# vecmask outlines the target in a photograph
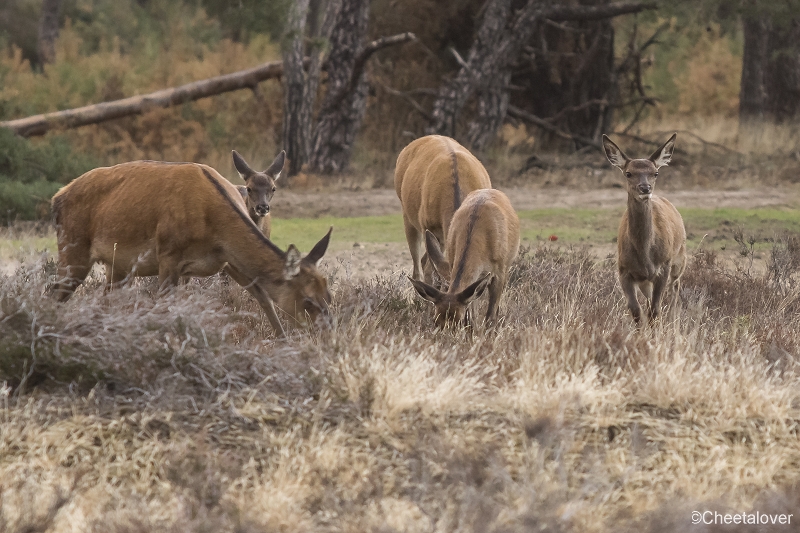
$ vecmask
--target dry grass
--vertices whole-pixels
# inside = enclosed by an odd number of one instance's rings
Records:
[[[286,341],[271,340],[263,317],[239,287],[219,279],[193,283],[157,300],[150,280],[104,295],[96,278],[64,305],[42,296],[52,278],[52,262],[46,258],[0,279],[0,529],[7,531],[599,531],[675,531],[689,525],[689,512],[698,508],[792,512],[798,501],[800,393],[800,283],[797,239],[776,243],[769,273],[759,277],[719,266],[711,252],[695,254],[684,280],[681,318],[638,333],[631,328],[611,263],[597,263],[586,251],[531,250],[516,263],[504,307],[506,321],[497,331],[434,333],[426,304],[415,299],[400,272],[365,282],[342,278],[334,284],[336,325],[331,331],[296,332]]]

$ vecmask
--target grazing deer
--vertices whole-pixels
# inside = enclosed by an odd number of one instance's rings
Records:
[[[422,256],[426,230],[430,230],[441,243],[445,243],[453,215],[460,206],[463,197],[475,190],[491,188],[491,181],[485,168],[475,156],[453,139],[444,136],[432,135],[414,140],[402,150],[398,157],[395,173],[395,189],[402,206],[405,231],[413,263],[412,279],[421,280],[424,272],[424,278],[427,283],[432,283],[432,267],[428,266],[427,256]]]
[[[435,304],[435,321],[440,328],[449,323],[469,325],[468,305],[488,287],[489,299],[486,317],[487,324],[495,322],[498,314],[498,304],[507,282],[509,270],[518,253],[520,242],[520,221],[505,193],[492,189],[482,189],[469,193],[453,216],[443,255],[435,236],[430,231],[426,231],[426,243],[428,256],[436,271],[449,285],[447,292],[443,292],[424,282],[410,278],[415,289],[421,297]]]
[[[669,163],[673,152],[676,133],[647,159],[630,159],[607,136],[603,135],[603,143],[606,155],[611,164],[619,168],[625,175],[628,195],[627,208],[620,223],[618,235],[618,261],[619,279],[635,324],[640,325],[641,309],[637,299],[636,289],[642,292],[649,304],[648,314],[651,325],[658,316],[663,292],[669,286],[673,291],[673,307],[677,302],[680,280],[687,262],[685,227],[681,216],[675,207],[666,199],[655,195],[653,191],[659,168]]]
[[[330,298],[326,280],[316,267],[328,247],[331,231],[320,240],[304,259],[293,244],[284,252],[266,238],[249,216],[243,200],[236,187],[210,167],[200,164],[139,161],[91,170],[64,187],[52,199],[52,209],[57,232],[59,280],[53,290],[60,301],[68,299],[85,278],[96,261],[113,266],[110,283],[120,283],[130,276],[159,276],[160,293],[171,289],[182,276],[210,276],[224,268],[235,281],[246,288],[261,305],[277,334],[285,335],[272,301],[295,322],[302,323],[327,317]]]
[[[237,151],[233,149],[232,154],[234,165],[241,178],[245,181],[245,185],[237,187],[246,205],[250,217],[261,230],[268,239],[271,234],[271,226],[270,203],[276,190],[275,182],[279,179],[285,162],[285,151],[281,152],[267,169],[262,172],[255,172]]]

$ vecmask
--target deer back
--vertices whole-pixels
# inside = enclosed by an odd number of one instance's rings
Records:
[[[395,188],[406,218],[419,230],[423,232],[427,229],[446,237],[452,216],[467,195],[472,191],[491,187],[491,182],[487,171],[477,158],[455,140],[444,136],[432,135],[416,139],[403,149],[398,158],[395,173]]]
[[[507,196],[500,191],[493,189],[484,189],[471,192],[454,215],[445,246],[445,256],[450,267],[449,273],[444,276],[449,282],[449,292],[457,292],[475,281],[486,272],[504,277],[517,255],[520,244],[520,224],[519,219]]]

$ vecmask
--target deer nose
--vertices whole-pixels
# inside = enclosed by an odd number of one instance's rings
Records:
[[[269,213],[270,209],[269,205],[265,204],[261,204],[256,206],[255,210],[258,215],[263,216]]]
[[[641,194],[650,194],[652,190],[652,186],[649,184],[640,184],[639,186],[638,184],[638,189]]]

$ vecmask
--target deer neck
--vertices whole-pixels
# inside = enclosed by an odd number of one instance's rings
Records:
[[[627,206],[628,214],[628,231],[634,247],[649,259],[649,253],[654,241],[652,198],[647,201],[639,201],[629,193]]]

